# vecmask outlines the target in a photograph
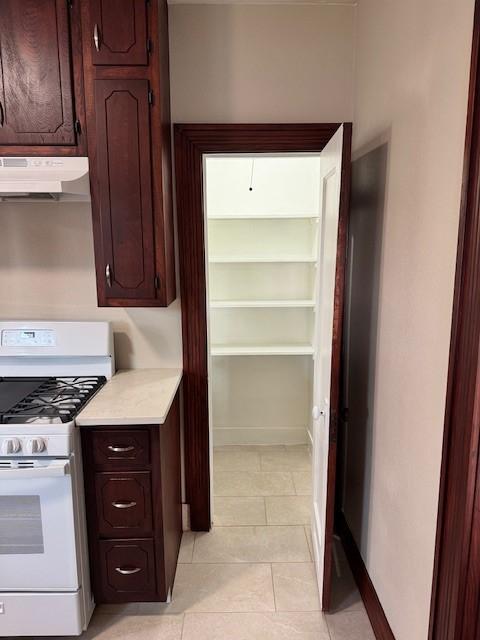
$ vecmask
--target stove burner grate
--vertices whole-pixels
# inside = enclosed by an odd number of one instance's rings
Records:
[[[0,424],[23,423],[31,423],[41,421],[52,423],[61,423],[70,422],[80,411],[92,396],[105,384],[106,380],[105,376],[47,378],[43,380],[39,386],[29,393],[12,407],[0,414]]]

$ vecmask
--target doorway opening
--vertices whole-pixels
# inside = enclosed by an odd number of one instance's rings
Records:
[[[179,230],[184,356],[186,490],[193,530],[209,531],[212,521],[212,498],[220,521],[233,523],[240,510],[229,498],[255,498],[242,503],[252,519],[284,520],[293,514],[290,501],[302,521],[291,546],[286,538],[281,544],[301,562],[313,554],[322,609],[329,610],[332,578],[336,451],[339,405],[341,348],[349,188],[351,125],[177,125],[175,130],[178,222]],[[238,554],[249,555],[240,532],[214,531],[215,536],[203,539],[201,552],[212,562],[222,560],[226,537],[235,536]],[[276,477],[246,477],[248,465]],[[308,546],[308,511],[313,514],[311,552]],[[214,481],[210,455],[216,445],[217,476]],[[243,447],[242,456],[233,457],[228,447]],[[262,547],[274,553],[265,530]],[[222,538],[223,550],[216,549],[214,539]],[[277,562],[265,556],[263,561]]]
[[[316,296],[318,267],[318,232],[320,217],[320,154],[214,154],[203,156],[206,254],[209,373],[210,441],[213,448],[211,463],[213,525],[226,536],[235,534],[239,527],[255,527],[270,548],[259,559],[269,561],[278,559],[295,561],[302,580],[314,584],[310,525],[312,476],[311,463],[311,419]],[[278,556],[279,544],[289,548],[288,555]],[[317,600],[315,591],[310,597],[314,607]],[[253,534],[244,530],[246,539]]]

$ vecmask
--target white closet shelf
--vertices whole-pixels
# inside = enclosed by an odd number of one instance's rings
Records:
[[[212,214],[208,215],[208,220],[240,220],[244,219],[248,220],[255,219],[296,219],[318,219],[318,214],[314,213],[292,213],[290,214],[286,213],[282,214],[282,213],[277,214],[273,213],[267,214],[249,214],[247,213],[243,214],[239,213],[237,214]]]
[[[315,301],[311,299],[307,299],[299,300],[300,299],[287,300],[281,299],[283,300],[224,300],[210,301],[210,307],[227,309],[234,308],[313,308],[315,305]]]
[[[233,256],[235,255],[217,256],[213,255],[209,257],[209,263],[315,263],[317,258],[307,255],[274,255],[270,256],[266,255],[260,255],[256,256],[246,255]]]
[[[211,350],[211,356],[257,356],[280,355],[313,355],[314,350],[312,345],[306,344],[304,345],[265,345],[237,346],[233,345],[219,346],[212,345]]]

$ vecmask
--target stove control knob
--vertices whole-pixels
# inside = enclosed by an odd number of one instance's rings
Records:
[[[3,441],[1,448],[2,454],[7,455],[14,454],[18,453],[21,449],[21,441],[17,438],[8,438]]]
[[[29,454],[35,454],[43,452],[45,450],[46,446],[45,442],[43,438],[35,438],[27,440],[26,445],[26,452]]]

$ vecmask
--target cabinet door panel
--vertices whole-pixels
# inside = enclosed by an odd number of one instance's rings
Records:
[[[93,65],[148,65],[147,38],[147,4],[145,0],[91,0],[91,29],[92,55]]]
[[[74,118],[72,90],[68,4],[63,0],[1,0],[0,5],[0,104],[0,145],[75,145]]]
[[[95,80],[95,94],[97,129],[97,176],[99,188],[99,211],[102,236],[102,252],[105,262],[106,298],[155,298],[154,279],[155,275],[154,230],[152,200],[150,120],[147,80]]]

